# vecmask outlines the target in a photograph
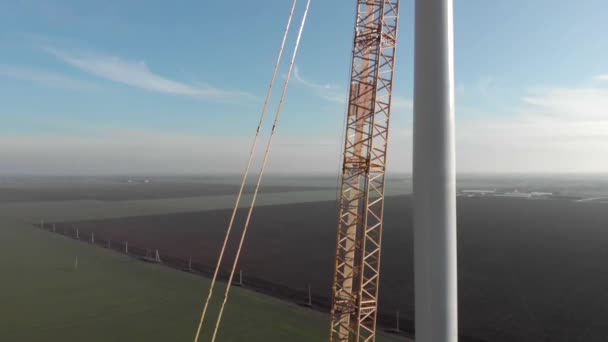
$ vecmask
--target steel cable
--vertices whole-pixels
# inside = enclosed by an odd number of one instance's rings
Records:
[[[293,0],[288,20],[284,33],[278,56],[275,65],[273,73],[267,93],[254,138],[240,188],[226,233],[215,270],[213,275],[208,294],[201,316],[193,342],[198,342],[201,330],[208,308],[213,291],[224,255],[241,199],[251,166],[261,131],[263,126],[264,120],[270,100],[275,81],[279,68],[288,34],[291,24],[297,0]]]
[[[230,291],[231,285],[246,235],[261,182],[267,163],[272,143],[279,120],[289,82],[295,62],[296,57],[302,33],[307,16],[311,0],[308,0],[305,9],[294,48],[288,71],[283,87],[281,96],[275,116],[273,125],[264,155],[261,168],[257,180],[251,203],[237,250],[230,275],[225,292],[223,301],[217,319],[211,342],[215,341],[220,324],[227,299]]]

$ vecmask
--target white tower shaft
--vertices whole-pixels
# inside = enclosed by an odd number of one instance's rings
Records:
[[[413,182],[414,196],[414,246],[415,268],[415,325],[417,342],[454,342],[458,341],[457,296],[456,196],[455,191],[454,93],[453,36],[453,0],[417,0],[415,16],[414,156]]]

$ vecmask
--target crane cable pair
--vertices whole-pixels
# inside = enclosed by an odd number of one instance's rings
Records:
[[[274,70],[267,93],[254,139],[252,145],[248,161],[229,224],[226,233],[205,303],[200,319],[194,339],[194,342],[198,342],[204,321],[226,248],[234,222],[236,215],[252,163],[256,148],[263,125],[264,120],[280,64],[297,1],[298,0],[294,0],[292,6]],[[235,272],[249,224],[261,182],[267,163],[270,150],[281,112],[289,82],[295,62],[300,40],[306,19],[311,0],[307,0],[306,6],[298,33],[286,78],[282,88],[282,92],[275,116],[272,128],[265,152],[253,195],[230,274],[229,278],[213,333],[211,341],[214,342],[216,338]]]

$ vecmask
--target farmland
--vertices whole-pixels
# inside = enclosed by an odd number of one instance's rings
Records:
[[[94,231],[98,239],[111,239],[115,249],[127,240],[130,246],[160,250],[161,258],[171,256],[209,266],[214,265],[234,198],[235,179],[212,178],[183,180],[186,184],[200,186],[198,193],[181,186],[163,194],[169,185],[181,182],[175,179],[150,179],[152,183],[136,183],[139,195],[107,192],[104,187],[133,186],[124,178],[101,179],[1,181],[0,188],[18,192],[17,201],[0,201],[0,242],[6,256],[0,263],[7,280],[1,284],[1,315],[11,328],[0,333],[16,340],[41,341],[83,339],[87,331],[103,340],[185,340],[190,339],[207,283],[206,278],[139,261],[117,253],[33,228],[43,219],[47,228],[54,223],[58,231],[78,229],[84,238]],[[608,335],[608,299],[604,290],[608,285],[607,261],[608,257],[608,211],[604,202],[557,199],[530,199],[489,197],[458,197],[459,301],[461,341],[605,341]],[[245,289],[237,287],[227,309],[225,340],[242,340],[250,327],[239,319],[252,320],[260,329],[260,340],[284,340],[288,330],[305,340],[324,340],[327,335],[327,315],[252,292],[253,278],[305,293],[308,285],[322,310],[330,294],[337,214],[334,179],[271,179],[263,188],[239,269],[243,270]],[[386,202],[380,309],[392,327],[395,311],[400,310],[401,329],[413,332],[413,294],[411,196],[404,196],[411,184],[408,178],[389,181],[391,195]],[[521,189],[527,191],[548,191],[568,196],[606,196],[604,181],[582,179],[542,181],[522,177],[509,179],[496,178],[480,179],[470,178],[460,181],[459,189]],[[47,189],[54,197],[37,196],[35,188]],[[79,272],[72,272],[75,255],[79,257]],[[81,189],[98,189],[89,195]],[[284,292],[276,295],[287,300]],[[209,184],[209,193],[201,184]]]
[[[81,177],[75,179],[67,177],[44,177],[40,179],[28,177],[12,178],[8,181],[0,182],[0,202],[32,202],[90,200],[103,201],[152,200],[156,199],[187,198],[206,196],[234,195],[239,189],[239,178],[229,178],[219,183],[217,178],[191,177],[134,177],[130,176],[114,177]],[[272,193],[319,190],[333,188],[334,184],[306,185],[290,184],[286,182],[276,181],[264,187],[264,193]],[[253,185],[247,185],[243,191],[250,194],[253,190]]]
[[[203,208],[226,208],[233,204],[234,195],[221,194],[235,189],[234,182],[227,184],[213,180],[199,178],[183,182],[198,183],[203,192],[193,193],[173,179],[161,182],[179,184],[174,192],[166,194],[167,185],[142,187],[138,196],[126,193],[113,194],[107,190],[119,183],[129,186],[123,178],[59,179],[21,177],[16,179],[0,179],[0,191],[14,192],[15,201],[8,197],[0,201],[0,246],[3,257],[0,263],[3,280],[0,284],[0,341],[191,341],[208,287],[207,278],[144,262],[106,249],[89,245],[33,227],[43,219],[60,221],[63,226],[78,220],[95,219],[180,212]],[[240,288],[235,288],[228,303],[219,337],[221,341],[322,341],[327,339],[329,319],[326,314]],[[260,202],[268,204],[295,201],[309,201],[334,193],[321,187],[286,187],[280,181],[262,194]],[[210,327],[206,325],[201,341],[209,340]],[[394,337],[380,336],[381,341],[394,341]],[[220,293],[223,286],[221,282],[215,293]],[[203,184],[208,184],[210,191],[206,191]],[[82,189],[96,190],[92,194]],[[76,257],[79,264],[75,270]]]
[[[563,200],[529,200],[514,198],[459,198],[459,302],[461,333],[472,338],[489,341],[536,341],[546,339],[554,341],[604,341],[608,335],[608,325],[602,317],[608,317],[608,297],[604,290],[608,285],[607,261],[608,257],[608,211],[605,203],[580,203]],[[240,266],[244,273],[302,290],[310,283],[316,294],[327,297],[330,293],[335,235],[336,206],[334,201],[258,207],[255,212],[250,236]],[[127,240],[161,250],[163,254],[192,259],[211,266],[215,261],[230,210],[209,211],[137,217],[74,223],[84,232],[92,231],[117,241]],[[380,294],[380,310],[389,313],[399,309],[404,322],[403,327],[411,329],[413,317],[413,287],[411,219],[411,196],[388,197],[385,215],[384,248]]]
[[[101,248],[92,247],[62,236],[35,229],[28,224],[4,218],[0,222],[0,246],[3,257],[0,263],[3,279],[0,285],[0,319],[3,323],[0,332],[0,340],[7,341],[191,341],[201,307],[201,301],[208,285],[206,278],[139,261]],[[235,287],[226,312],[223,328],[218,338],[223,341],[321,341],[326,339],[328,326],[327,315]],[[209,335],[204,335],[201,340],[209,340]],[[75,257],[79,264],[75,270]]]

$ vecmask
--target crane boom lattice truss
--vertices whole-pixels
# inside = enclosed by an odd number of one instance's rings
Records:
[[[332,307],[331,341],[375,341],[383,213],[387,147],[394,67],[397,38],[399,0],[358,0],[357,6],[350,89],[343,159],[341,194]]]

